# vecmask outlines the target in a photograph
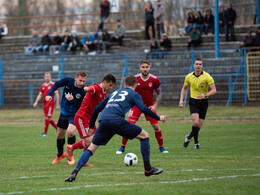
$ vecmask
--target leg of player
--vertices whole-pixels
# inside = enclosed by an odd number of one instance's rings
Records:
[[[50,117],[49,118],[49,122],[57,131],[57,126],[54,120]]]
[[[65,143],[65,138],[66,130],[61,128],[58,128],[57,131],[57,147],[58,153],[55,159],[52,163],[52,164],[56,164],[60,162],[60,160],[64,158],[66,155],[65,151],[64,153],[63,151],[63,147]]]
[[[191,113],[191,117],[193,122],[192,130],[190,134],[188,134],[185,136],[184,147],[187,147],[189,144],[193,136],[194,138],[195,134],[199,129],[199,114],[197,113],[193,113],[192,115]]]
[[[198,134],[200,127],[200,123],[199,114],[197,113],[193,113],[191,116],[193,123],[192,130],[194,139],[195,149],[199,149]]]
[[[75,168],[71,174],[65,181],[66,182],[73,182],[75,180],[78,173],[81,169],[88,161],[89,159],[94,153],[98,148],[99,146],[92,143],[91,143],[89,147],[81,156]]]
[[[67,129],[68,139],[68,144],[71,145],[75,143],[76,139],[75,135],[76,127],[75,125],[70,123]],[[74,165],[75,163],[74,157],[72,156],[67,156],[66,154],[66,156],[68,160],[68,164],[70,165]]]
[[[143,158],[145,173],[144,171],[145,176],[157,175],[163,172],[163,169],[152,167],[150,163],[150,148],[149,139],[149,135],[143,128],[141,132],[136,138],[136,139],[140,140],[141,148],[140,146],[142,157]]]
[[[168,152],[163,146],[163,139],[162,132],[158,124],[158,123],[156,124],[151,124],[154,130],[155,136],[157,140],[159,147],[160,152],[163,153],[168,153]]]
[[[82,140],[71,145],[66,145],[66,157],[67,155],[69,165],[71,165],[75,164],[75,161],[74,162],[73,164],[70,164],[74,161],[71,160],[74,159],[73,155],[73,151],[77,149],[84,149],[84,151],[89,147],[93,138],[93,134],[92,136],[84,138],[84,140]],[[94,166],[87,163],[83,166],[93,167],[91,166]]]
[[[39,136],[43,137],[47,136],[48,129],[50,121],[48,117],[49,116],[44,116],[45,125],[44,126],[44,132]]]

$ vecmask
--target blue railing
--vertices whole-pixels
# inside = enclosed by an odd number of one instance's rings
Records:
[[[218,93],[211,98],[211,102],[224,104],[228,106],[231,102],[240,103],[247,103],[247,91],[245,51],[241,54],[232,50],[221,50],[219,54],[219,58],[215,59],[215,50],[194,51],[188,51],[161,53],[139,53],[117,54],[108,54],[91,56],[83,55],[46,56],[18,57],[6,58],[0,59],[0,105],[32,105],[34,98],[38,94],[40,85],[44,82],[42,78],[45,72],[51,72],[53,79],[56,80],[69,76],[74,76],[78,70],[83,70],[87,72],[88,76],[88,84],[93,84],[93,82],[101,82],[104,75],[111,72],[117,79],[117,84],[114,88],[115,90],[123,86],[123,80],[124,76],[137,74],[139,71],[139,64],[141,59],[148,59],[151,63],[151,73],[157,75],[160,79],[162,84],[163,98],[163,102],[178,102],[180,91],[183,85],[184,78],[188,73],[193,71],[193,65],[196,58],[200,58],[203,60],[204,70],[210,73],[213,77],[215,81]],[[22,99],[27,99],[27,101],[19,102],[16,97],[15,93],[19,94],[21,90],[30,92],[24,94]],[[185,96],[185,104],[189,93],[188,90]]]

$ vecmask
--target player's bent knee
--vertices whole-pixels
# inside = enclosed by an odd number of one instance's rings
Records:
[[[136,138],[140,140],[150,137],[149,136],[149,135],[143,128],[141,132]]]

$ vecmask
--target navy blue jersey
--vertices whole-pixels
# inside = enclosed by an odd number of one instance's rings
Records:
[[[66,116],[67,115],[75,115],[78,109],[80,108],[82,100],[83,100],[86,93],[84,90],[84,88],[79,88],[75,86],[75,79],[73,78],[67,77],[55,82],[55,83],[49,91],[48,95],[51,96],[57,88],[62,87],[64,87],[61,102],[60,104],[61,114]],[[69,101],[65,97],[67,93],[72,93],[72,94],[74,98],[73,100]]]
[[[99,104],[98,104],[93,112],[90,122],[89,128],[93,129],[96,120],[98,115],[98,113],[102,111],[101,115],[100,113],[99,121],[106,120],[111,120],[120,119],[125,120],[125,115],[129,110],[131,108],[135,105],[145,114],[160,121],[160,117],[145,106],[140,95],[136,92],[133,90],[129,88],[125,88],[116,91],[111,94],[106,98]]]

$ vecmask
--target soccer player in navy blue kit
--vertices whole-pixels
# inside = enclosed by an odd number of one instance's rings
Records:
[[[148,108],[144,104],[140,95],[134,91],[137,85],[137,81],[135,76],[129,76],[125,78],[124,89],[117,90],[111,94],[100,103],[95,109],[92,115],[89,126],[89,134],[93,133],[93,129],[97,118],[100,111],[102,111],[99,118],[99,125],[97,130],[92,140],[91,144],[88,148],[81,156],[75,168],[69,177],[64,182],[71,182],[75,180],[78,173],[83,166],[87,163],[89,159],[94,153],[100,145],[106,145],[111,138],[116,134],[124,137],[130,139],[136,138],[140,140],[141,146],[141,152],[143,159],[145,171],[145,176],[156,175],[162,173],[163,169],[152,167],[150,163],[150,153],[149,134],[143,129],[136,125],[129,122],[125,120],[125,115],[129,109],[135,105],[144,113],[154,118],[159,121],[160,120],[164,122],[168,119],[165,115],[159,116],[153,112]]]
[[[60,160],[64,158],[66,154],[63,149],[65,142],[65,135],[67,129],[68,137],[68,144],[74,144],[76,140],[75,133],[76,128],[74,124],[74,117],[77,111],[80,107],[86,93],[84,90],[86,80],[87,76],[84,71],[78,71],[76,76],[73,78],[67,77],[60,80],[55,83],[49,91],[48,95],[46,97],[46,101],[51,101],[52,95],[56,89],[60,87],[64,87],[60,107],[60,114],[59,119],[57,125],[58,129],[57,130],[57,147],[58,153],[55,159],[51,164],[56,164],[60,162]],[[76,162],[71,162],[68,164],[73,164]]]

